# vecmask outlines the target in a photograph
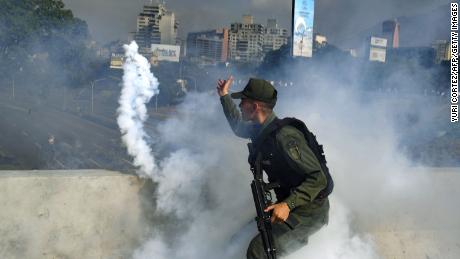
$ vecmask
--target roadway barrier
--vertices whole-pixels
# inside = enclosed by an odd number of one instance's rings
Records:
[[[57,171],[0,171],[0,258],[86,258],[130,258],[134,250],[140,246],[152,232],[153,222],[166,219],[154,218],[152,193],[154,189],[153,184],[136,176],[103,170],[71,170]],[[422,210],[426,217],[415,215],[416,210],[397,211],[393,217],[371,218],[354,221],[357,232],[370,233],[382,258],[400,259],[413,258],[460,258],[460,252],[460,210],[442,206],[458,206],[460,169],[433,169],[430,174],[436,174],[435,181],[429,183],[433,192],[440,194],[432,200],[422,199],[427,208]],[[452,200],[443,204],[435,205],[434,201],[455,195]],[[452,221],[437,220],[436,215],[442,215],[444,210],[450,214],[443,217]]]

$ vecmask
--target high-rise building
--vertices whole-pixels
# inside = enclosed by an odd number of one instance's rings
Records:
[[[264,42],[265,27],[261,24],[254,24],[252,15],[244,15],[242,23],[232,23],[229,34],[229,57],[232,61],[239,62],[247,62],[256,63],[261,62],[264,56],[263,48]]]
[[[226,62],[228,57],[228,51],[229,31],[227,28],[198,32],[193,32],[188,34],[187,39],[187,57],[193,62],[204,64],[215,64],[221,62]]]
[[[178,44],[177,31],[179,24],[177,20],[176,22],[175,15],[173,12],[168,11],[161,17],[160,22],[160,27],[159,25],[161,39],[160,42],[162,44],[172,45],[176,45]]]
[[[284,45],[288,43],[288,37],[287,30],[279,27],[276,19],[268,19],[267,21],[267,25],[265,29],[264,37],[263,42],[263,50],[266,54],[266,52],[279,49],[279,48]]]
[[[435,50],[436,55],[435,59],[435,63],[438,64],[439,64],[443,61],[449,61],[451,58],[451,44],[449,41],[445,40],[438,40],[434,42],[432,46]]]
[[[174,13],[167,11],[165,4],[161,3],[152,4],[152,3],[143,6],[143,11],[137,16],[137,29],[134,38],[140,47],[140,48],[148,51],[152,44],[163,44],[176,45],[177,41],[177,35],[178,23],[175,19]]]
[[[383,22],[382,27],[382,36],[388,40],[388,48],[398,48],[399,46],[399,42],[400,26],[399,22],[395,19],[396,20],[388,20]]]

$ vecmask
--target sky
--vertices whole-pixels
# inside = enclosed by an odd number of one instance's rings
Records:
[[[449,3],[450,0],[318,0],[315,4],[315,31],[327,37],[329,42],[340,47],[345,47],[348,41],[360,33],[379,24],[384,20],[404,16],[411,16],[427,13]],[[180,21],[179,36],[185,39],[188,32],[212,29],[225,26],[229,27],[232,22],[240,21],[243,14],[250,14],[254,16],[255,22],[265,24],[268,18],[276,18],[282,27],[290,29],[291,17],[291,0],[235,0],[231,1],[217,0],[166,0],[166,7],[176,13],[176,18]],[[119,39],[126,42],[129,38],[129,33],[136,30],[136,16],[141,12],[143,4],[151,1],[142,0],[63,0],[67,8],[71,9],[77,17],[87,21],[92,35],[95,40],[103,43]]]

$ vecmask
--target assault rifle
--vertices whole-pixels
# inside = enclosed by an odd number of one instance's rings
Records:
[[[279,187],[279,183],[264,183],[261,166],[261,154],[259,151],[254,161],[251,165],[251,170],[253,174],[254,178],[251,184],[252,192],[257,214],[255,220],[263,242],[264,250],[268,259],[276,259],[276,250],[275,246],[272,232],[271,217],[271,213],[263,211],[272,203],[272,200],[270,190]],[[248,146],[250,154],[252,154],[252,145],[250,142]]]

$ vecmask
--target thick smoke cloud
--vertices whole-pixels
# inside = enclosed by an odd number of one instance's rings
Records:
[[[197,94],[188,97],[179,110],[178,118],[173,118],[160,126],[159,135],[164,143],[177,147],[161,164],[161,178],[157,191],[157,213],[172,213],[181,221],[185,223],[183,230],[173,234],[176,238],[172,244],[163,242],[162,234],[158,234],[135,253],[135,258],[148,258],[153,256],[157,258],[243,258],[249,240],[257,232],[253,221],[254,211],[249,189],[250,178],[245,155],[245,141],[238,139],[232,135],[224,118],[217,97],[206,94]],[[353,234],[349,225],[348,211],[339,199],[333,199],[330,225],[318,233],[307,248],[298,252],[289,258],[302,258],[306,255],[325,255],[323,250],[326,245],[330,253],[326,258],[377,258],[373,245],[369,238]],[[293,106],[289,105],[289,109],[300,110],[295,108],[306,107],[299,97]],[[303,119],[308,118],[307,114],[294,114]],[[342,182],[338,171],[338,185]],[[333,145],[340,149],[340,142]],[[332,158],[334,162],[334,152],[330,151]],[[163,254],[167,257],[157,257]],[[163,233],[164,236],[172,233]]]
[[[177,118],[171,119],[159,127],[159,134],[165,143],[177,147],[162,161],[157,170],[151,163],[155,160],[146,146],[145,138],[141,125],[145,117],[144,102],[149,99],[135,95],[150,89],[152,80],[138,80],[151,75],[142,65],[131,62],[135,60],[141,64],[146,61],[142,59],[136,60],[137,55],[130,52],[136,50],[135,46],[127,49],[128,61],[125,66],[125,85],[120,101],[121,107],[119,121],[129,153],[133,155],[137,164],[141,169],[141,176],[149,175],[158,184],[157,193],[157,214],[172,214],[180,221],[185,223],[184,229],[178,233],[172,233],[176,236],[174,244],[165,244],[163,235],[171,235],[171,233],[160,233],[135,254],[135,258],[146,258],[152,255],[166,254],[166,258],[213,258],[224,255],[228,258],[239,258],[244,256],[245,247],[251,236],[255,234],[255,228],[245,227],[251,220],[253,212],[249,192],[234,190],[245,189],[250,178],[245,164],[243,142],[234,140],[221,114],[219,104],[214,96],[203,94],[190,96],[182,106]],[[229,246],[232,241],[236,242]]]
[[[364,259],[381,258],[377,253],[371,236],[367,235],[359,236],[353,233],[352,229],[350,227],[350,211],[340,203],[332,199],[332,206],[330,213],[332,216],[327,227],[311,237],[309,241],[309,245],[287,256],[286,259],[315,258],[335,259],[342,258],[353,258]]]
[[[158,184],[157,190],[157,214],[172,215],[182,224],[186,223],[184,230],[180,233],[157,233],[155,238],[146,244],[142,250],[136,253],[134,257],[143,258],[148,254],[160,255],[165,253],[165,258],[204,258],[211,254],[218,256],[228,247],[227,243],[241,225],[241,218],[249,223],[251,216],[251,211],[240,214],[232,220],[222,221],[228,215],[234,214],[239,208],[250,207],[249,196],[239,197],[234,197],[225,190],[230,186],[238,188],[248,181],[248,174],[242,174],[245,170],[239,167],[235,167],[232,161],[223,158],[221,153],[215,152],[217,146],[225,146],[219,132],[224,131],[224,124],[214,115],[217,108],[217,102],[211,102],[215,107],[206,106],[206,110],[196,104],[203,104],[208,96],[198,96],[194,99],[190,98],[186,103],[194,105],[186,105],[187,112],[161,126],[159,136],[167,144],[178,147],[164,159],[155,166],[155,159],[147,145],[146,137],[143,131],[142,124],[145,117],[145,103],[152,95],[155,80],[145,65],[146,60],[137,55],[136,46],[133,42],[126,50],[127,60],[125,65],[124,86],[120,102],[120,115],[118,120],[128,152],[134,157],[135,163],[141,168],[139,175],[148,176]],[[185,249],[176,249],[163,241],[166,237],[174,235],[175,245]],[[230,172],[240,172],[244,177],[236,177]],[[193,138],[196,132],[202,132],[201,138]],[[209,131],[210,127],[218,131]],[[221,230],[209,233],[213,229]],[[209,235],[201,235],[208,231]],[[234,250],[240,252],[241,248]]]
[[[173,118],[159,126],[158,136],[161,136],[162,145],[168,145],[173,149],[167,157],[160,162],[159,177],[153,180],[158,182],[156,193],[157,213],[171,215],[184,225],[181,231],[174,233],[160,233],[136,252],[135,258],[147,258],[151,256],[158,258],[215,258],[227,254],[227,258],[239,258],[244,256],[244,247],[256,230],[254,227],[239,233],[239,230],[252,220],[252,200],[247,191],[250,176],[245,165],[245,157],[238,157],[239,163],[225,157],[244,153],[244,142],[239,141],[239,145],[235,144],[224,119],[216,114],[219,109],[219,104],[214,97],[207,94],[191,94],[181,108],[177,118]],[[172,243],[160,242],[165,236],[175,235]],[[233,191],[242,189],[241,195],[234,195]],[[163,253],[167,256],[157,257]]]
[[[438,103],[437,97],[425,96],[422,91],[414,92],[421,85],[426,85],[425,78],[413,73],[393,73],[378,84],[385,86],[396,83],[407,86],[403,92],[369,91],[362,83],[359,66],[354,67],[345,59],[332,62],[337,69],[332,75],[330,62],[320,63],[313,69],[307,70],[300,65],[287,68],[290,72],[288,79],[298,83],[286,89],[279,85],[280,98],[275,111],[279,117],[294,116],[305,121],[323,145],[337,187],[331,197],[330,224],[311,237],[309,244],[287,258],[381,258],[372,233],[393,229],[456,226],[455,220],[460,212],[446,202],[448,195],[430,186],[439,177],[415,168],[400,147],[399,139],[405,132],[396,113],[403,117],[410,113],[423,118],[426,112],[414,109],[416,102],[429,107]],[[155,196],[157,207],[156,214],[169,215],[172,224],[181,226],[172,231],[157,225],[153,237],[134,253],[134,258],[243,258],[249,241],[257,232],[253,220],[255,214],[249,188],[250,176],[246,159],[245,140],[239,139],[232,134],[222,112],[218,98],[215,94],[203,93],[191,93],[177,109],[177,114],[158,126],[158,131],[148,133],[151,137],[160,140],[154,145],[169,150],[159,163],[158,170],[152,179],[158,183]],[[427,200],[432,211],[427,215]],[[367,83],[373,84],[377,78]]]

